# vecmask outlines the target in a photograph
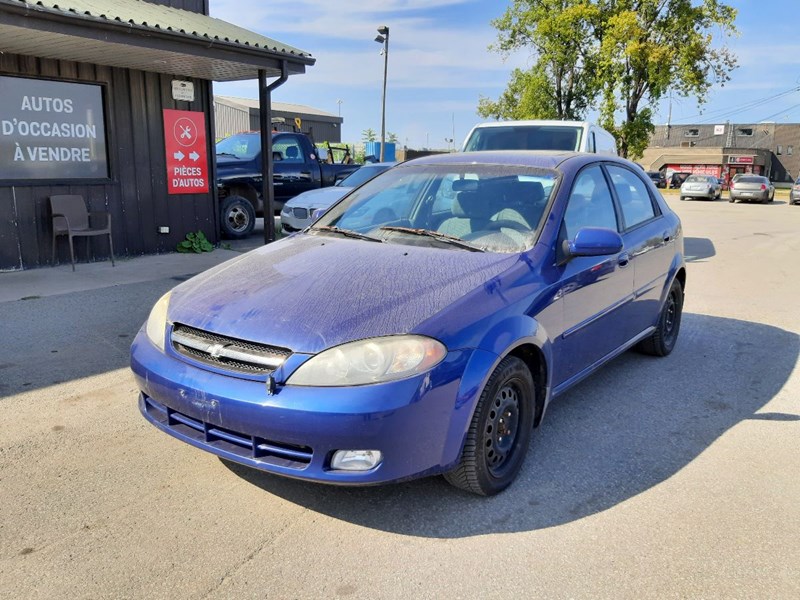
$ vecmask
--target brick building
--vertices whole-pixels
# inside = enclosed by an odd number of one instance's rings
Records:
[[[721,178],[726,185],[735,173],[752,173],[764,175],[777,183],[789,183],[800,176],[800,123],[773,123],[739,124],[721,124],[658,125],[640,163],[648,170],[657,170],[670,172],[688,172],[709,174]]]

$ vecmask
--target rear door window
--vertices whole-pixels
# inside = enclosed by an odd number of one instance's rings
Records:
[[[645,183],[634,173],[626,168],[613,165],[607,165],[607,169],[612,181],[622,212],[625,229],[630,229],[655,217],[657,213]]]

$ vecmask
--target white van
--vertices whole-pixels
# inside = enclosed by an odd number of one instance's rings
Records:
[[[462,151],[507,150],[543,150],[574,151],[618,156],[615,138],[607,131],[586,121],[532,120],[510,121],[489,122],[476,125],[467,136],[462,147]]]

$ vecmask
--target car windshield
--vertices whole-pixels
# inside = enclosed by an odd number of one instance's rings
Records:
[[[578,151],[580,148],[582,128],[577,126],[557,125],[518,125],[510,126],[479,127],[474,130],[463,150],[468,151],[505,150],[539,150]]]
[[[378,174],[388,169],[391,165],[382,164],[378,165],[366,165],[361,167],[345,178],[337,185],[341,187],[356,187],[367,181]]]
[[[409,245],[508,253],[520,252],[532,247],[536,239],[549,199],[558,177],[554,170],[509,166],[468,164],[464,165],[416,165],[398,166],[379,175],[346,197],[321,217],[308,232],[318,235],[358,235],[384,242]]]
[[[709,181],[708,177],[700,175],[692,175],[685,179],[686,184],[687,183],[706,183]]]
[[[755,176],[749,176],[751,177],[743,176],[745,177],[740,177],[735,181],[738,183],[753,183],[760,184],[764,183],[764,178]]]
[[[236,134],[219,141],[216,145],[216,154],[224,156],[233,156],[240,159],[250,159],[254,158],[261,148],[261,142],[260,135],[256,133],[250,133],[246,134]]]

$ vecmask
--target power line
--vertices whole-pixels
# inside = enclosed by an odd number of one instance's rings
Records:
[[[767,104],[782,97],[797,91],[800,91],[800,87],[796,86],[787,90],[768,96],[754,100],[752,100],[736,106],[719,109],[685,117],[681,117],[678,121],[689,121],[697,117],[706,117],[698,122],[698,124],[706,123],[722,119],[753,108]]]

